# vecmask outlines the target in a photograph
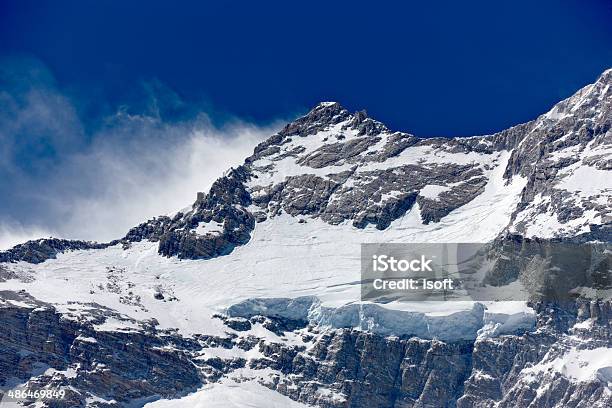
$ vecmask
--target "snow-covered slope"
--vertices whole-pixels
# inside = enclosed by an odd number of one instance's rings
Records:
[[[269,389],[255,381],[250,381],[236,382],[232,380],[222,380],[221,382],[208,385],[196,392],[180,399],[174,400],[163,400],[150,403],[145,405],[146,408],[180,408],[184,407],[199,408],[240,408],[255,407],[278,408],[306,408],[307,405],[296,402],[287,397],[280,394]]]

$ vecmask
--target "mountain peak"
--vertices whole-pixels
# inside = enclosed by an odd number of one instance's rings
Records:
[[[598,78],[597,82],[610,83],[612,83],[612,68],[609,68],[603,72]]]
[[[305,116],[306,117],[319,114],[323,112],[327,112],[337,114],[343,111],[349,111],[338,102],[334,101],[325,101],[319,103],[312,108]]]
[[[343,112],[348,112],[348,110],[337,101],[323,101],[314,106],[304,117],[314,118],[316,119],[330,115],[332,116],[340,114]]]
[[[286,125],[284,129],[279,133],[282,137],[295,135],[306,136],[316,133],[330,126],[340,124],[338,123],[347,122],[347,126],[353,129],[358,129],[359,136],[376,134],[388,130],[383,124],[368,117],[366,111],[364,110],[351,113],[339,103],[330,101],[319,103],[305,115]]]
[[[282,136],[290,136],[298,134],[304,136],[316,133],[320,130],[330,125],[336,124],[347,120],[350,116],[349,112],[337,102],[322,102],[317,105],[305,115],[286,125],[284,129],[279,132]]]
[[[313,110],[319,108],[331,107],[336,106],[340,106],[340,103],[336,101],[323,101],[319,103],[313,109]]]

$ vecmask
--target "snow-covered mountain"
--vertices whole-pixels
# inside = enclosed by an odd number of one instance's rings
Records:
[[[171,216],[160,216],[132,228],[124,238],[103,244],[53,239],[30,241],[0,254],[0,319],[5,330],[0,335],[0,392],[30,389],[62,388],[66,394],[63,400],[46,399],[49,406],[216,406],[249,406],[268,406],[379,407],[602,406],[612,405],[612,314],[610,301],[581,298],[562,305],[543,302],[394,302],[382,305],[360,301],[360,244],[388,242],[490,242],[496,240],[529,240],[610,243],[612,196],[612,69],[535,120],[492,135],[463,138],[422,138],[391,130],[362,112],[351,113],[335,102],[324,102],[259,145],[240,167],[228,170],[206,193],[198,193],[194,205]]]

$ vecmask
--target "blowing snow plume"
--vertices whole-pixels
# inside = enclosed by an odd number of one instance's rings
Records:
[[[0,175],[0,187],[0,248],[6,248],[28,239],[52,236],[102,241],[118,238],[134,225],[154,216],[175,211],[193,202],[197,191],[205,191],[223,170],[241,163],[252,151],[254,146],[265,137],[275,132],[277,124],[259,126],[234,118],[216,124],[208,113],[195,112],[177,120],[166,119],[159,111],[168,98],[175,106],[179,97],[156,82],[154,87],[145,85],[148,96],[144,112],[133,113],[125,105],[92,124],[82,118],[76,106],[82,106],[60,91],[49,71],[37,62],[4,61],[0,66]]]

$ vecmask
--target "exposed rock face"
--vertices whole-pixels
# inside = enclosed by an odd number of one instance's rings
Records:
[[[173,336],[156,332],[153,325],[145,329],[126,332],[95,330],[95,324],[103,324],[107,319],[119,318],[99,307],[89,321],[74,321],[63,318],[52,306],[38,301],[23,293],[1,292],[0,321],[3,329],[0,334],[0,385],[18,379],[19,383],[27,379],[27,388],[35,390],[45,387],[60,387],[67,391],[66,398],[52,402],[53,406],[70,407],[86,406],[86,399],[99,398],[110,402],[96,406],[122,406],[133,400],[144,398],[156,398],[160,395],[174,397],[195,389],[202,381],[202,376],[186,355],[196,342],[189,343],[183,340],[181,346],[184,350],[175,349]],[[29,306],[23,307],[25,301]]]
[[[263,382],[268,386],[296,400],[322,407],[491,407],[495,406],[514,407],[540,406],[605,407],[612,401],[608,386],[610,361],[605,360],[609,355],[598,351],[609,349],[612,338],[612,303],[584,300],[561,303],[540,302],[533,305],[538,317],[535,327],[510,334],[492,336],[486,332],[471,340],[444,341],[402,336],[384,336],[369,332],[350,329],[320,329],[318,325],[300,331],[305,348],[278,343],[258,343],[263,357],[247,361],[247,366],[256,369],[274,369],[278,374]],[[312,298],[294,299],[251,300],[230,308],[229,314],[247,316],[252,322],[260,318],[253,314],[259,312],[276,323],[269,323],[277,328],[304,327],[306,323],[303,318],[312,304]],[[601,360],[602,369],[593,376],[576,379],[571,372],[566,372],[564,364],[589,368],[593,361],[571,361],[574,356],[593,355],[595,360]]]
[[[386,337],[367,332],[344,329],[319,332],[314,328],[301,332],[307,347],[303,349],[281,344],[258,343],[264,357],[247,361],[249,367],[259,369],[274,369],[279,373],[266,381],[266,385],[296,400],[322,407],[491,407],[495,406],[514,407],[540,406],[605,407],[612,402],[606,383],[609,373],[602,369],[601,377],[586,378],[579,381],[567,377],[567,373],[553,370],[555,359],[563,359],[569,353],[590,353],[610,346],[612,314],[610,302],[587,302],[582,301],[562,304],[542,303],[534,305],[539,317],[535,328],[526,332],[496,337],[480,336],[475,340],[453,341],[425,340],[417,338]],[[284,327],[290,326],[282,316],[295,316],[279,302],[267,306],[254,304],[249,305],[248,310],[258,307],[265,313],[272,313],[274,320],[283,322]],[[232,313],[243,313],[247,310],[241,305]]]
[[[610,167],[610,145],[612,141],[612,70],[607,70],[597,82],[584,88],[570,98],[559,103],[549,112],[530,124],[525,136],[513,151],[504,175],[509,178],[519,175],[528,179],[528,183],[522,193],[521,201],[514,215],[514,229],[519,232],[528,235],[533,218],[541,214],[551,214],[550,221],[567,225],[564,229],[566,234],[571,236],[584,231],[584,227],[590,223],[610,225],[610,194],[592,190],[589,186],[598,179],[610,177],[606,172]]]
[[[177,225],[160,237],[159,253],[168,256],[178,255],[180,258],[205,259],[227,254],[231,252],[235,246],[245,244],[250,238],[250,233],[254,227],[255,221],[254,216],[245,208],[251,203],[250,197],[243,184],[244,178],[244,169],[231,170],[229,175],[216,181],[209,192],[202,200],[195,203],[192,211],[182,218]],[[222,231],[200,234],[193,230],[201,223],[207,224],[213,222],[222,224]]]
[[[264,385],[305,404],[323,407],[512,407],[542,406],[605,407],[612,402],[606,383],[609,373],[603,369],[599,377],[572,379],[571,374],[558,370],[556,361],[564,359],[570,353],[591,353],[609,346],[612,336],[612,305],[608,302],[575,302],[562,305],[546,303],[534,304],[539,317],[535,328],[525,332],[497,337],[481,336],[474,340],[445,341],[393,336],[389,337],[354,329],[326,329],[282,316],[297,317],[293,311],[310,303],[305,299],[287,308],[277,301],[273,316],[257,315],[247,318],[216,316],[228,326],[227,337],[200,336],[191,340],[173,333],[155,330],[155,322],[133,322],[135,329],[121,332],[101,330],[100,325],[122,317],[102,308],[92,309],[92,314],[75,320],[61,317],[52,306],[38,301],[27,294],[3,292],[0,319],[7,329],[0,334],[0,383],[22,379],[28,380],[25,387],[31,390],[48,388],[68,390],[64,400],[47,401],[58,407],[96,406],[113,407],[162,397],[173,398],[193,390],[201,384],[226,376],[246,379],[241,368],[247,368],[253,373],[266,372]],[[247,357],[202,357],[212,348],[243,351]],[[300,338],[299,345],[285,343],[286,335]],[[261,330],[275,332],[279,340],[270,340]],[[252,309],[253,303],[247,310],[240,306],[232,312],[240,314]]]
[[[423,223],[436,222],[453,210],[467,203],[483,192],[488,179],[480,163],[460,164],[435,160],[429,164],[426,157],[439,150],[441,155],[479,151],[490,156],[499,151],[476,140],[420,139],[407,134],[393,133],[361,112],[351,115],[337,103],[320,105],[298,121],[299,125],[265,142],[247,162],[254,176],[249,182],[254,203],[271,216],[278,214],[281,209],[292,215],[307,215],[320,218],[334,225],[349,220],[359,229],[373,223],[378,229],[385,229],[396,219],[402,216],[418,202]],[[283,181],[267,183],[267,179],[274,175],[279,162],[287,162],[302,168],[303,174],[286,176]],[[406,160],[415,164],[394,163],[393,159],[408,149],[414,149],[415,154],[424,156]],[[310,137],[313,128],[323,144],[314,148],[309,147],[309,141],[296,139]],[[436,195],[418,194],[428,185],[442,187],[443,191]],[[297,133],[302,128],[303,134]]]
[[[465,384],[465,392],[458,402],[457,407],[489,407],[496,406],[507,407],[526,406],[549,407],[561,406],[568,407],[604,407],[612,404],[612,396],[606,388],[609,374],[604,369],[594,378],[582,379],[578,381],[569,374],[562,371],[564,361],[571,364],[571,354],[580,354],[597,353],[596,359],[607,359],[606,355],[599,354],[597,350],[610,348],[611,323],[610,302],[584,302],[576,304],[566,304],[562,307],[556,304],[542,303],[536,306],[539,312],[538,330],[519,336],[510,336],[499,339],[484,338],[477,341],[474,347],[472,375]],[[598,311],[604,309],[603,318],[597,311],[595,316],[591,314],[590,309]]]
[[[179,212],[171,219],[167,217],[160,217],[142,224],[129,231],[125,239],[132,242],[146,239],[159,242],[159,253],[166,256],[176,256],[180,258],[197,259],[207,259],[230,253],[234,247],[248,242],[252,230],[255,224],[255,217],[246,209],[251,203],[250,196],[243,183],[246,179],[247,175],[245,168],[233,169],[226,175],[215,182],[207,195],[200,195],[190,211],[185,214]],[[199,231],[199,225],[218,223],[219,229],[212,231]]]
[[[296,400],[323,407],[362,407],[367,406],[388,407],[435,406],[452,406],[459,396],[470,371],[472,343],[449,343],[411,339],[385,338],[368,333],[345,330],[340,330],[320,336],[309,351],[301,353],[290,350],[284,350],[278,345],[270,345],[263,352],[268,357],[282,356],[280,364],[271,362],[271,366],[288,376],[272,382],[268,385]],[[257,366],[263,362],[256,361],[250,364]]]
[[[101,244],[93,242],[61,239],[49,238],[30,241],[18,245],[7,251],[0,252],[0,263],[23,261],[35,264],[43,262],[48,259],[54,258],[59,253],[71,250],[100,249],[117,243],[119,241],[112,241],[111,243]]]

